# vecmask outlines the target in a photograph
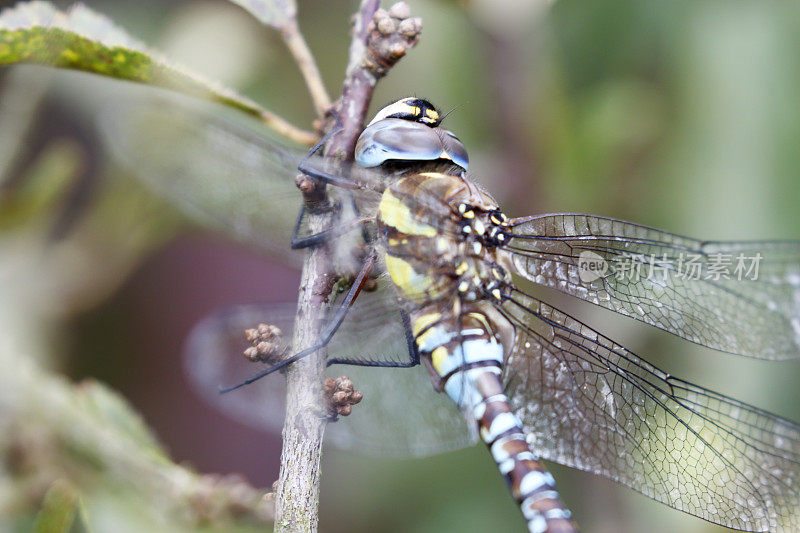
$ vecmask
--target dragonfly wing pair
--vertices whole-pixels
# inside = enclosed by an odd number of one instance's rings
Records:
[[[475,444],[477,438],[474,429],[447,397],[434,391],[426,368],[419,365],[412,368],[396,368],[376,366],[335,366],[330,367],[327,374],[333,377],[347,375],[364,397],[351,416],[344,417],[326,429],[326,439],[340,448],[353,449],[375,455],[417,456],[430,455]],[[285,410],[285,378],[279,374],[271,374],[255,386],[245,387],[231,394],[219,395],[218,386],[235,384],[255,373],[260,366],[247,361],[241,352],[248,346],[243,332],[261,323],[274,325],[281,329],[284,339],[291,343],[295,313],[295,305],[267,304],[248,304],[218,309],[196,325],[185,343],[184,360],[187,372],[198,393],[213,405],[245,424],[279,433]],[[402,316],[388,280],[380,280],[378,291],[362,293],[327,348],[328,358],[352,363],[379,362],[394,364],[407,362],[410,357]]]
[[[504,306],[517,330],[517,341],[506,367],[507,393],[514,409],[523,422],[532,448],[545,459],[608,477],[672,507],[728,527],[750,531],[796,531],[800,526],[800,426],[790,421],[667,374],[576,319],[522,292],[516,291]]]
[[[513,238],[509,246],[517,272],[535,283],[547,286],[657,327],[698,344],[720,351],[773,360],[800,358],[800,244],[793,241],[714,242],[697,240],[618,220],[583,214],[551,214],[511,220]],[[594,257],[600,257],[607,267],[593,276],[581,262]]]
[[[100,115],[100,129],[109,150],[127,171],[198,223],[217,230],[296,264],[300,264],[300,254],[288,251],[292,230],[302,203],[295,184],[298,163],[305,154],[303,148],[284,145],[251,119],[239,117],[218,105],[167,92],[145,90],[127,90],[121,89],[112,106],[105,107]]]
[[[579,321],[512,287],[499,309],[514,325],[517,337],[503,373],[510,403],[527,430],[532,449],[545,458],[611,478],[669,505],[720,524],[752,531],[795,531],[800,529],[800,428],[794,423],[668,375]],[[509,244],[501,246],[516,274],[714,349],[768,359],[785,359],[800,356],[800,245],[795,242],[703,242],[620,221],[587,215],[557,214],[509,220]],[[138,110],[121,121],[106,121],[110,142],[143,180],[201,221],[267,249],[287,247],[289,230],[300,201],[294,186],[295,167],[301,155],[264,138],[261,132],[219,119],[215,113],[180,106],[156,111]],[[444,395],[433,391],[425,368],[350,367],[345,370],[365,396],[351,416],[329,428],[329,435],[337,444],[362,450],[420,455],[461,447],[476,441],[473,428]],[[294,307],[246,306],[227,311],[200,324],[189,339],[190,372],[204,394],[253,424],[278,426],[281,417],[251,419],[253,412],[282,413],[281,377],[271,377],[277,387],[261,384],[219,399],[215,390],[254,372],[228,340],[260,322],[280,324],[289,339]],[[409,344],[394,290],[383,277],[379,291],[362,294],[328,348],[330,358],[344,362],[409,360]],[[347,189],[357,205],[376,200],[389,175],[311,158],[307,163]],[[435,231],[455,233],[459,229],[437,221],[443,199],[422,194],[400,199],[415,219]],[[756,272],[735,270],[740,256],[749,261],[760,255]],[[583,260],[602,261],[612,270],[584,271]],[[682,260],[699,263],[699,277],[681,270]],[[161,124],[156,137],[162,148],[152,149],[151,120]],[[643,270],[617,274],[623,260]],[[237,375],[231,368],[240,359],[246,374]]]

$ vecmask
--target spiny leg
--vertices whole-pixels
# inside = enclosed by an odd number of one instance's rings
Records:
[[[363,287],[376,262],[376,256],[374,250],[366,259],[359,273],[342,302],[336,310],[330,321],[321,334],[319,340],[315,345],[301,351],[267,368],[236,385],[226,388],[221,388],[219,393],[227,393],[252,383],[287,366],[292,363],[325,347],[330,341],[345,319],[353,303]]]
[[[305,205],[300,211],[292,234],[291,245],[291,249],[300,249],[317,246],[321,245],[329,240],[346,234],[364,224],[364,220],[357,218],[347,223],[315,233],[301,237],[299,235],[303,219],[306,213]]]
[[[357,183],[337,175],[327,170],[316,168],[312,166],[309,162],[314,154],[322,148],[330,139],[334,135],[340,132],[343,128],[338,116],[334,115],[338,125],[330,131],[318,141],[300,161],[298,165],[298,171],[302,174],[310,176],[326,183],[345,188],[355,189],[361,187]]]
[[[301,174],[331,185],[350,190],[356,190],[362,187],[358,183],[334,172],[312,166],[309,162],[311,158],[331,137],[342,129],[340,120],[336,117],[338,127],[332,130],[321,139],[303,158],[298,165],[298,170]],[[363,221],[358,218],[343,225],[306,236],[298,236],[306,213],[306,206],[304,205],[299,212],[291,240],[291,249],[300,249],[319,245],[331,238],[345,234],[361,225],[364,232],[364,239],[369,240],[363,225]],[[348,198],[354,213],[358,212],[354,197],[350,194]]]
[[[361,359],[355,358],[333,358],[328,361],[328,365],[339,364],[354,366],[359,366],[389,368],[408,368],[416,366],[420,364],[420,359],[410,324],[410,318],[404,310],[400,310],[401,314],[407,347],[408,359],[401,361],[389,361],[365,358]]]

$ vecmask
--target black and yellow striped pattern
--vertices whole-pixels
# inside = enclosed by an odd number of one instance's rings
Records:
[[[493,306],[502,296],[500,289],[507,276],[499,264],[489,230],[500,230],[505,218],[490,197],[459,176],[433,172],[405,176],[384,192],[379,208],[379,228],[386,248],[385,259],[387,269],[399,293],[409,308],[414,337],[420,356],[429,361],[439,385],[464,412],[473,417],[523,513],[531,532],[567,533],[576,529],[555,490],[553,479],[530,450],[520,421],[512,412],[503,390],[502,373],[505,355],[514,343],[514,328]]]

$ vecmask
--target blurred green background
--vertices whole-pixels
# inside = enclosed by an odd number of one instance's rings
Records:
[[[469,148],[474,174],[494,193],[510,216],[553,211],[587,212],[625,219],[705,239],[800,238],[800,97],[800,6],[797,2],[609,0],[603,2],[491,0],[456,2],[410,0],[411,11],[425,21],[420,44],[379,85],[372,109],[408,94],[426,97],[445,110],[458,108],[446,121]],[[113,204],[105,210],[128,218],[112,239],[85,234],[81,246],[96,247],[95,261],[83,265],[91,278],[110,278],[92,297],[73,296],[49,321],[41,352],[73,378],[97,377],[125,393],[177,460],[186,460],[204,472],[242,472],[252,483],[267,487],[277,478],[279,437],[240,426],[209,409],[188,387],[180,365],[180,343],[196,320],[220,304],[255,300],[293,301],[298,272],[220,237],[192,227],[172,238],[176,216],[127,184],[141,200],[129,214]],[[375,459],[327,449],[323,460],[321,532],[401,532],[522,531],[523,522],[488,452],[480,447],[424,459]],[[223,1],[95,1],[87,4],[175,59],[235,87],[306,128],[314,116],[301,79],[279,39],[235,6]],[[558,304],[668,372],[796,420],[800,419],[800,364],[755,361],[705,350],[648,327],[554,295]],[[725,530],[652,501],[608,480],[549,464],[565,501],[585,532],[709,532]],[[107,168],[87,121],[55,100],[47,101],[21,151],[28,154],[5,170],[9,176],[48,171],[47,156],[55,167],[99,183]],[[357,3],[343,0],[298,1],[300,22],[332,95],[338,95],[347,58],[349,18]],[[108,185],[71,191],[79,205],[102,208]],[[84,215],[78,210],[70,227],[80,228]],[[147,524],[154,531],[170,529],[157,522]],[[23,295],[37,283],[15,287]],[[149,227],[137,214],[147,208]]]

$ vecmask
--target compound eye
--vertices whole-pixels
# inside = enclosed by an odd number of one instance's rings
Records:
[[[442,117],[438,110],[429,101],[422,99],[417,99],[416,103],[420,110],[420,115],[418,120],[423,123],[432,127],[438,126],[442,122]]]

